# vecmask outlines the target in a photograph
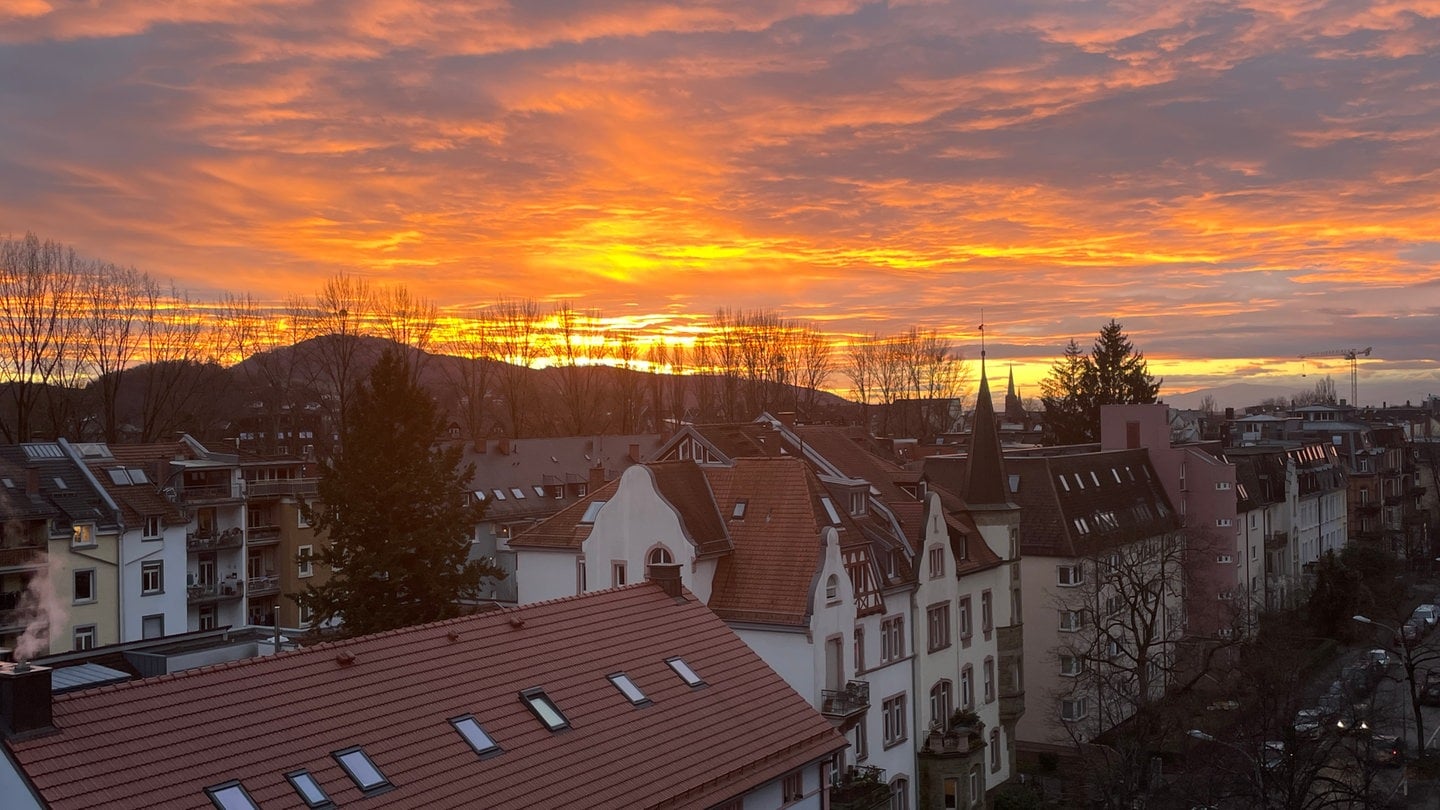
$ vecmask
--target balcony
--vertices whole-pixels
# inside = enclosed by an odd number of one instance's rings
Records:
[[[251,597],[256,597],[274,594],[278,594],[280,590],[280,583],[278,575],[267,575],[269,576],[252,577],[247,580],[247,587]]]
[[[1019,663],[1023,654],[1023,625],[1017,624],[997,628],[997,651],[999,658],[999,719],[1002,724],[1011,725],[1018,721],[1025,711],[1025,693],[1019,675]]]
[[[187,601],[189,605],[194,605],[236,600],[244,596],[244,584],[232,581],[222,583],[199,585],[192,585],[187,588]]]
[[[216,533],[207,531],[187,533],[186,545],[187,551],[192,552],[239,548],[244,545],[244,533],[237,527]]]
[[[0,571],[11,570],[38,570],[47,567],[48,549],[46,544],[36,543],[0,547]]]
[[[23,630],[34,615],[34,610],[21,610],[19,607],[24,595],[25,591],[8,591],[0,593],[0,630],[9,631]]]
[[[281,528],[277,526],[256,526],[247,528],[246,535],[246,542],[250,547],[276,544],[280,541]]]
[[[282,479],[247,482],[246,490],[248,498],[303,497],[315,496],[318,492],[318,478],[297,478],[295,479]]]
[[[885,769],[867,766],[852,766],[834,777],[829,792],[829,805],[832,810],[879,810],[890,807],[891,798],[889,785],[885,782]]]
[[[1288,532],[1284,531],[1277,531],[1266,534],[1264,542],[1265,549],[1268,551],[1277,551],[1285,548],[1288,543]]]
[[[217,485],[186,485],[180,495],[184,503],[191,504],[239,500],[244,497],[244,488],[240,482],[231,482]]]
[[[821,713],[842,731],[852,727],[863,716],[869,705],[869,682],[851,680],[840,690],[822,690],[822,700]]]

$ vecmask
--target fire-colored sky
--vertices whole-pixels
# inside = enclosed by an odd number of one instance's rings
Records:
[[[971,357],[983,306],[992,359],[1018,363],[1020,381],[1031,386],[1072,336],[1086,344],[1107,318],[1121,319],[1172,392],[1223,382],[1283,382],[1299,387],[1327,372],[1349,393],[1344,363],[1302,364],[1300,353],[1373,345],[1361,382],[1396,399],[1440,391],[1440,2],[1313,0],[1119,2],[774,0],[750,2],[473,2],[469,0],[209,0],[205,3],[12,0],[0,8],[0,233],[33,232],[174,281],[202,297],[225,289],[276,301],[342,271],[406,285],[448,307],[471,307],[503,296],[560,299],[674,328],[724,307],[775,309],[841,334],[931,327],[953,335]]]

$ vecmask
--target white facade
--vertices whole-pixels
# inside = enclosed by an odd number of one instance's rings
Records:
[[[159,537],[146,539],[144,527],[126,527],[121,539],[120,604],[122,642],[187,632],[187,622],[186,525],[165,526],[161,524]],[[147,591],[148,575],[158,563],[164,584],[160,592]]]

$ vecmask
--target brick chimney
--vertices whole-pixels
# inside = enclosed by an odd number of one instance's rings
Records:
[[[497,451],[502,455],[509,455],[511,451],[511,441],[509,437],[500,437],[497,442]]]
[[[0,667],[0,730],[9,738],[52,729],[51,668],[27,664],[2,663]]]
[[[658,585],[666,594],[676,598],[683,598],[681,574],[681,565],[672,563],[649,563],[646,569],[646,579]]]
[[[28,468],[26,471],[26,494],[32,496],[38,495],[40,491],[40,473],[38,469]]]
[[[603,464],[597,464],[589,469],[589,482],[588,491],[592,494],[606,483],[606,472]]]
[[[636,463],[640,463],[640,445],[637,443],[633,443],[629,445],[628,454],[631,461]]]

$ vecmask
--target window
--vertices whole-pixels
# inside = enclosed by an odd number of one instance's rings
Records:
[[[731,518],[734,520],[743,520],[745,515],[748,504],[747,500],[742,499],[736,501],[732,509],[732,513]]]
[[[993,614],[993,602],[991,590],[983,590],[981,596],[982,624],[982,630],[986,640],[990,639],[994,627]]]
[[[155,614],[142,617],[142,639],[149,639],[162,638],[165,634],[163,614]]]
[[[664,546],[657,546],[649,551],[647,558],[647,565],[664,564],[674,564],[674,558],[670,551]]]
[[[882,663],[902,658],[905,654],[904,629],[904,620],[903,615],[884,619],[881,626],[882,634]]]
[[[149,540],[160,539],[162,535],[162,525],[161,516],[157,515],[146,515],[144,519],[142,538],[144,540]]]
[[[596,520],[599,513],[606,503],[606,501],[598,500],[589,503],[586,508],[579,522],[582,524],[593,524]]]
[[[314,506],[308,502],[301,502],[296,509],[297,523],[297,528],[307,528],[311,526],[309,518],[310,511]],[[483,499],[483,493],[476,492],[476,497]]]
[[[142,564],[141,573],[141,595],[163,594],[163,561],[150,561]]]
[[[627,699],[634,705],[647,705],[651,703],[649,699],[629,677],[628,675],[622,672],[609,675],[608,678]]]
[[[211,604],[201,606],[198,612],[198,629],[203,631],[216,629],[217,623],[217,610],[215,605]]]
[[[74,571],[74,587],[73,603],[78,604],[93,602],[97,599],[96,590],[96,571],[92,569]]]
[[[705,684],[704,680],[681,658],[675,656],[674,658],[666,659],[666,663],[691,687],[698,687]]]
[[[1059,613],[1059,630],[1063,632],[1072,632],[1077,631],[1080,627],[1080,612],[1072,610],[1061,610]]]
[[[868,733],[866,729],[867,724],[862,720],[862,722],[857,723],[854,729],[854,749],[856,761],[861,762],[865,761],[868,757]]]
[[[984,794],[983,779],[979,767],[971,769],[969,773],[969,800],[972,807],[984,807]]]
[[[959,602],[959,635],[963,646],[969,647],[973,633],[973,625],[971,611],[972,604],[970,596],[962,598]]]
[[[962,709],[973,709],[975,705],[975,699],[973,679],[973,668],[970,664],[961,668],[960,685],[960,697]]]
[[[856,490],[849,493],[850,503],[850,514],[855,515],[864,515],[866,512],[866,494],[862,491]]]
[[[836,509],[832,500],[828,497],[822,496],[821,501],[831,524],[831,525],[841,525],[841,519]]]
[[[333,755],[349,776],[362,791],[368,793],[377,792],[390,786],[388,780],[362,749],[356,747],[333,753]]]
[[[1082,661],[1079,656],[1067,654],[1061,654],[1059,658],[1060,668],[1060,675],[1067,677],[1075,677],[1081,674],[1082,668]]]
[[[832,574],[827,579],[825,589],[825,593],[827,601],[833,601],[838,600],[838,576]]]
[[[299,604],[298,618],[302,626],[308,626],[314,619],[314,611],[312,607],[308,602]],[[201,628],[203,629],[213,629],[213,615],[212,618],[211,628]]]
[[[305,770],[299,770],[284,774],[286,778],[309,809],[331,806],[331,800],[311,774]]]
[[[983,680],[983,695],[985,703],[991,703],[996,699],[995,688],[995,669],[993,656],[984,658],[982,674]]]
[[[941,680],[935,684],[930,691],[930,712],[931,722],[943,728],[948,723],[953,710],[953,687],[950,680]]]
[[[466,715],[450,720],[455,729],[477,754],[482,756],[500,753],[501,749],[493,739],[480,725],[473,715]]]
[[[903,777],[896,777],[891,783],[891,795],[890,810],[909,810],[909,797],[908,780]]]
[[[938,546],[931,547],[928,552],[929,564],[929,574],[932,579],[944,576],[945,572],[944,552],[942,547]]]
[[[93,524],[75,524],[72,528],[72,547],[86,547],[96,545],[95,532],[95,528]]]
[[[906,740],[906,725],[905,694],[899,694],[882,702],[882,711],[884,723],[884,744],[888,748]]]
[[[1232,525],[1232,520],[1229,518],[1217,518],[1216,525],[1220,527],[1228,527]]]
[[[502,501],[506,500],[506,496],[505,492],[501,489],[495,488],[497,489],[492,489],[492,495],[495,501]]]
[[[857,675],[865,670],[864,637],[864,627],[857,625],[854,630],[854,665]]]
[[[626,584],[626,563],[623,561],[612,561],[611,568],[612,578],[611,587],[617,587],[622,586]]]
[[[517,487],[512,487],[510,490],[511,495],[518,500],[525,499],[525,494],[523,490]]]
[[[788,803],[798,801],[804,798],[803,783],[803,772],[799,771],[795,771],[784,776],[782,782],[782,802]]]
[[[1002,759],[1000,732],[999,728],[992,728],[990,732],[989,742],[990,754],[990,767],[992,772],[997,772],[1001,769]]]
[[[1058,585],[1062,587],[1075,587],[1083,584],[1083,571],[1079,565],[1061,565],[1057,567],[1057,573]]]
[[[943,780],[943,810],[959,810],[960,806],[959,799],[959,778],[950,777]]]
[[[1062,720],[1069,721],[1076,721],[1083,720],[1088,714],[1087,698],[1083,697],[1069,698],[1061,700],[1061,714]]]
[[[928,651],[933,652],[951,646],[949,602],[930,607],[927,611],[928,645]]]
[[[569,721],[556,705],[542,689],[538,688],[526,689],[520,693],[521,700],[550,731],[558,731],[569,727]]]
[[[1230,483],[1225,481],[1219,481],[1215,483],[1215,489],[1218,491],[1229,490],[1231,487]]]
[[[305,578],[313,575],[313,545],[302,545],[298,547],[297,560],[297,573],[298,577]]]
[[[220,785],[205,788],[205,793],[219,810],[258,810],[257,806],[243,787],[237,780]]]
[[[1233,562],[1233,557],[1229,554],[1221,554],[1216,556],[1216,562],[1220,564],[1228,564]]]
[[[95,643],[96,629],[95,625],[82,625],[74,628],[73,633],[72,648],[77,651],[94,649]]]

